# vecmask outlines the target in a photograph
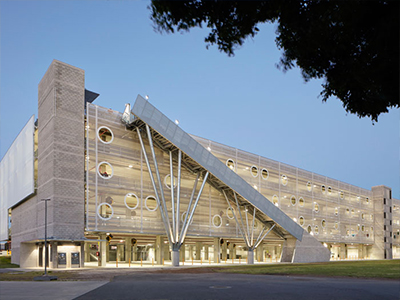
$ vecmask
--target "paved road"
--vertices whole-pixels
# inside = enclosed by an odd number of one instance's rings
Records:
[[[87,299],[151,299],[155,300],[166,299],[215,299],[222,300],[227,299],[231,300],[238,299],[294,299],[298,300],[305,299],[315,299],[331,300],[335,299],[346,300],[369,300],[400,299],[400,283],[396,281],[384,280],[337,278],[323,278],[284,276],[256,275],[228,274],[217,273],[203,274],[162,274],[139,273],[130,275],[115,277],[113,281],[76,298],[80,300]]]

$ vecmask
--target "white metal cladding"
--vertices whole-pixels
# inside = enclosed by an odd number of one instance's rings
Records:
[[[205,148],[159,111],[141,96],[138,96],[132,109],[132,113],[151,127],[181,150],[208,171],[248,201],[254,206],[281,226],[297,239],[302,240],[303,229],[289,217],[269,201],[253,187],[237,174],[229,168]]]
[[[310,225],[316,238],[322,242],[336,242],[365,243],[370,244],[374,242],[374,235],[371,228],[374,226],[373,213],[372,192],[334,179],[280,163],[264,157],[258,157],[259,165],[255,164],[257,158],[253,154],[198,137],[192,136],[204,146],[208,145],[212,153],[224,163],[228,157],[223,153],[236,154],[232,158],[236,165],[235,172],[250,184],[257,186],[257,190],[270,201],[275,194],[279,199],[279,208],[299,224],[302,216],[302,227],[306,229]],[[250,175],[250,169],[254,164],[260,171],[264,168],[268,170],[269,176],[267,180],[262,180],[259,175],[256,179]],[[282,186],[281,175],[286,175],[288,179],[287,186]],[[290,200],[293,195],[297,201],[293,206]],[[325,192],[322,192],[322,186],[325,186]],[[298,202],[302,198],[302,207]],[[319,211],[314,210],[316,204]],[[318,225],[318,233],[314,232]],[[310,190],[306,185],[310,183]],[[325,227],[321,226],[324,220]],[[343,198],[340,197],[343,191]]]
[[[21,131],[1,161],[0,166],[0,240],[8,240],[8,209],[12,207],[25,198],[34,193],[34,125],[35,117],[33,115]]]

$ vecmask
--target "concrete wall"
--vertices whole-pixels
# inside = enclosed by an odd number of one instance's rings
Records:
[[[378,186],[372,187],[373,196],[374,212],[374,236],[375,242],[372,248],[371,254],[371,258],[376,259],[392,259],[392,239],[391,235],[392,231],[392,227],[391,223],[392,217],[391,206],[392,208],[391,190],[390,188],[382,185]]]

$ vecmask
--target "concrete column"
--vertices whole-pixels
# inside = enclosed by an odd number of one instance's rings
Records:
[[[254,253],[253,249],[249,249],[248,251],[248,255],[247,262],[249,264],[254,264]]]
[[[178,250],[172,250],[171,253],[172,266],[177,267],[179,266],[180,255],[180,251]]]
[[[214,238],[214,263],[219,263],[220,261],[220,239],[218,238]]]
[[[164,242],[163,249],[164,249],[163,252],[163,257],[165,261],[166,261],[171,259],[172,261],[172,256],[170,259],[170,253],[169,255],[170,250],[169,248],[169,244],[165,244]]]
[[[223,262],[224,261],[227,259],[227,243],[225,240],[221,247],[222,248],[221,251],[222,257],[221,257]]]
[[[208,260],[209,258],[209,245],[204,245],[204,260]]]
[[[162,263],[163,255],[163,237],[161,236],[156,236],[155,251],[155,263],[159,265],[163,264]]]
[[[296,239],[294,238],[287,238],[283,243],[281,259],[282,262],[292,262],[293,257],[295,248],[296,246]]]
[[[57,246],[57,242],[50,242],[51,247],[49,248],[51,249],[49,255],[51,259],[50,258],[49,267],[52,268],[58,268],[58,255]]]
[[[84,243],[85,253],[85,262],[90,262],[90,243]]]
[[[256,254],[257,260],[258,262],[262,262],[264,261],[263,256],[263,246],[261,243],[256,249]]]
[[[85,242],[81,242],[80,247],[80,268],[83,268],[84,267],[85,259]]]
[[[363,246],[364,245],[360,244],[358,246],[358,257],[359,259],[363,259]]]
[[[137,244],[135,244],[132,248],[132,261],[136,261],[138,260],[137,253]]]
[[[190,260],[194,259],[193,252],[193,245],[189,245],[189,258]]]
[[[200,242],[196,242],[196,254],[195,258],[196,260],[200,260],[201,258],[202,243]]]
[[[132,249],[131,238],[125,238],[125,262],[128,263],[131,258]]]
[[[339,256],[340,254],[340,259],[346,259],[347,257],[347,249],[344,243],[341,243],[340,245]]]
[[[109,262],[109,251],[110,247],[108,242],[104,242],[107,244],[105,244],[106,254],[106,262]]]
[[[107,251],[108,253],[107,246],[107,242],[105,241],[106,237],[105,233],[104,235],[103,233],[100,237],[101,240],[105,240],[104,241],[100,241],[100,249],[99,264],[97,265],[104,267],[106,266],[107,258]]]
[[[180,262],[185,261],[185,252],[186,244],[184,243],[183,242],[179,251],[179,260],[182,261]]]

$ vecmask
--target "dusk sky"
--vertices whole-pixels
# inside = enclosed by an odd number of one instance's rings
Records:
[[[204,38],[208,33],[207,29],[195,29],[189,33],[168,35],[155,32],[150,18],[149,1],[0,1],[1,42],[0,47],[0,156],[3,157],[15,138],[33,113],[37,117],[37,89],[40,80],[54,58],[85,70],[86,88],[100,94],[94,103],[123,112],[125,103],[133,104],[138,94],[149,96],[149,101],[172,120],[178,119],[182,128],[190,133],[320,174],[368,189],[376,185],[387,185],[393,189],[393,197],[400,199],[399,130],[400,111],[396,108],[381,116],[375,125],[367,118],[362,119],[346,113],[338,99],[332,97],[325,104],[319,95],[323,81],[304,82],[298,68],[284,73],[276,67],[281,55],[275,44],[275,24],[259,25],[260,32],[256,37],[247,41],[236,53],[235,57],[229,57],[212,45],[207,51]]]

